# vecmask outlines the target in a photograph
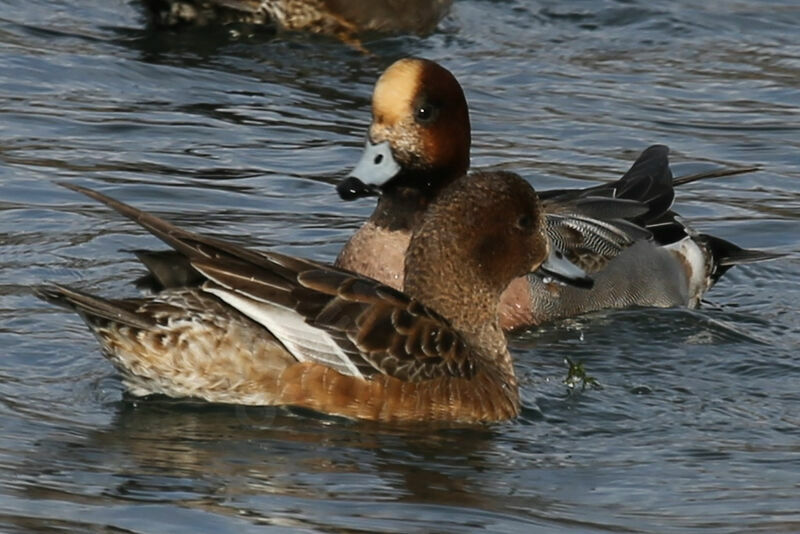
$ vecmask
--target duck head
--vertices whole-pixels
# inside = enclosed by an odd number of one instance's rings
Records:
[[[377,80],[372,99],[372,119],[362,157],[348,177],[336,187],[341,199],[350,200],[366,196],[383,195],[392,196],[419,195],[425,199],[432,199],[443,188],[467,172],[468,167],[471,136],[467,102],[461,87],[453,75],[445,68],[432,61],[416,58],[406,58],[393,63]]]

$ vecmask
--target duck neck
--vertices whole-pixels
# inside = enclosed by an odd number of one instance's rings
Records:
[[[379,198],[377,206],[369,220],[377,226],[392,231],[402,231],[411,232],[418,226],[429,204],[434,199],[430,191],[424,191],[414,187],[393,187],[387,191]]]
[[[466,173],[466,164],[455,168],[425,168],[407,169],[384,185],[376,208],[370,220],[378,226],[390,230],[413,231],[420,223],[429,205],[439,197],[443,189],[455,180]]]
[[[406,273],[404,283],[404,291],[441,315],[470,342],[489,349],[497,358],[508,359],[507,342],[498,320],[498,304],[503,288],[480,274],[480,266],[472,265],[460,258],[453,258],[451,238],[443,235],[433,243],[428,242],[423,246],[417,246],[413,237],[406,256]],[[441,234],[446,234],[447,230],[443,229]]]

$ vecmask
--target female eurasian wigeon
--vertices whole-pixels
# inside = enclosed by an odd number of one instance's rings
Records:
[[[417,225],[406,250],[405,294],[364,276],[298,258],[270,252],[257,252],[223,241],[182,230],[158,218],[89,189],[67,185],[129,217],[179,252],[205,281],[201,285],[166,290],[146,298],[118,300],[100,298],[59,285],[37,287],[38,296],[78,311],[100,341],[107,356],[122,373],[132,395],[164,394],[173,397],[194,397],[213,402],[255,405],[292,405],[347,417],[385,421],[433,421],[474,422],[504,420],[519,414],[518,386],[504,334],[497,321],[498,298],[510,281],[540,267],[550,252],[540,203],[531,185],[514,174],[503,172],[462,177],[442,192]]]
[[[775,258],[780,255],[742,249],[726,241],[710,236],[696,233],[682,224],[670,210],[674,196],[673,185],[752,169],[708,173],[672,180],[665,146],[656,145],[646,149],[620,181],[585,189],[544,191],[539,193],[545,213],[547,233],[556,250],[591,275],[595,283],[591,290],[565,286],[541,276],[528,275],[512,282],[501,298],[500,321],[504,329],[519,328],[601,309],[634,306],[697,306],[705,292],[732,265]],[[377,194],[379,202],[371,217],[347,243],[336,260],[336,265],[374,278],[394,287],[402,286],[405,251],[414,228],[419,224],[429,206],[449,184],[468,170],[471,137],[467,103],[459,83],[449,71],[432,61],[414,58],[398,60],[385,71],[375,85],[372,102],[372,119],[363,156],[348,178],[336,187],[344,200]]]
[[[162,26],[173,26],[185,24],[205,25],[213,22],[263,24],[273,25],[284,30],[305,31],[336,36],[346,42],[357,44],[356,34],[372,31],[388,33],[407,33],[424,34],[432,31],[451,6],[453,0],[143,0],[155,23]]]

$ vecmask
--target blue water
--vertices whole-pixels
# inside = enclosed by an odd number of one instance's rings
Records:
[[[126,1],[0,0],[0,532],[248,533],[254,532],[800,532],[800,167],[800,7],[794,2],[739,0],[699,2],[460,0],[431,37],[371,37],[365,44],[375,55],[367,57],[331,39],[305,35],[231,34],[225,30],[150,32],[138,3]],[[89,185],[190,228],[253,245],[329,261],[372,208],[371,202],[340,203],[331,186],[358,157],[369,118],[369,98],[375,78],[394,58],[413,54],[440,61],[461,79],[473,112],[473,166],[514,169],[540,188],[582,186],[615,179],[649,143],[669,144],[676,176],[721,166],[760,165],[757,173],[685,186],[675,206],[696,228],[747,246],[791,253],[780,261],[732,269],[710,293],[700,310],[634,310],[598,313],[524,334],[512,340],[525,408],[520,420],[479,429],[391,428],[324,418],[290,410],[225,407],[179,402],[125,400],[120,380],[78,317],[34,299],[27,288],[42,281],[63,282],[109,295],[134,295],[130,281],[142,271],[126,250],[158,246],[151,236],[102,207],[54,184],[58,179]],[[571,390],[564,384],[566,356],[582,363],[603,389]]]

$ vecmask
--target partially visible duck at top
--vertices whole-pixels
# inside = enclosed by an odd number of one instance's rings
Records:
[[[335,36],[358,47],[357,35],[365,32],[402,33],[426,34],[432,31],[449,10],[453,0],[144,0],[155,24],[160,26],[203,25],[214,23],[243,23],[271,25],[283,30],[304,31]]]
[[[392,422],[425,421],[471,423],[504,420],[519,414],[520,400],[513,364],[497,314],[499,296],[510,281],[537,268],[549,254],[541,206],[533,188],[516,174],[501,172],[463,176],[432,204],[413,234],[407,251],[404,294],[358,274],[287,255],[250,250],[239,245],[183,230],[153,215],[86,188],[68,185],[130,218],[172,247],[200,279],[197,285],[169,288],[145,298],[107,299],[58,285],[39,286],[35,291],[42,298],[77,311],[92,330],[132,394],[198,398],[213,402],[254,405],[289,405],[352,418]]]
[[[644,151],[625,175],[616,182],[583,189],[565,189],[540,192],[554,254],[560,254],[589,273],[595,281],[592,290],[560,284],[546,276],[527,276],[514,281],[505,292],[500,305],[501,325],[508,330],[609,308],[698,306],[705,292],[733,265],[770,259],[780,255],[743,249],[722,239],[697,233],[682,224],[670,210],[674,197],[673,186],[704,178],[737,173],[741,170],[706,173],[674,180],[668,165],[668,147],[655,145]],[[337,266],[366,274],[395,287],[402,286],[404,253],[412,232],[430,204],[445,187],[468,170],[471,138],[468,106],[460,84],[450,72],[433,61],[409,57],[395,62],[381,76],[374,87],[371,123],[363,156],[351,174],[336,189],[345,201],[366,196],[378,196],[377,207],[367,222],[350,238],[336,260]]]

